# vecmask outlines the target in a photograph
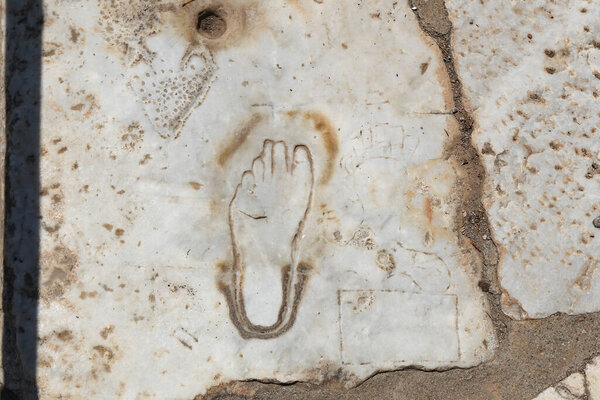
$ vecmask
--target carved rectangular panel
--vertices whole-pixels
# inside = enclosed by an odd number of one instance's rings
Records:
[[[347,364],[377,364],[392,368],[409,360],[417,364],[429,362],[457,362],[460,356],[459,344],[457,332],[457,299],[455,295],[426,294],[395,291],[382,291],[366,290],[346,291],[342,290],[339,294],[340,298],[340,323],[342,363]]]

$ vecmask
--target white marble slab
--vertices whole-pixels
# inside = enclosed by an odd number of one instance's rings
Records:
[[[580,373],[573,373],[555,386],[546,389],[533,400],[568,400],[583,399],[586,394],[585,381],[585,376]]]
[[[503,299],[505,310],[516,318],[543,317],[559,311],[574,314],[600,310],[600,279],[598,255],[600,235],[600,143],[598,139],[600,80],[600,17],[595,2],[582,0],[544,1],[510,1],[495,5],[475,0],[448,0],[447,4],[454,27],[453,40],[457,66],[476,121],[474,141],[481,154],[487,173],[485,200],[496,242],[501,252],[499,275],[505,292]]]
[[[553,386],[548,388],[538,395],[534,400],[575,400],[579,399],[596,400],[600,400],[600,357],[596,357],[586,365],[583,372],[575,372],[560,382]]]
[[[591,400],[595,400],[600,399],[600,357],[596,357],[587,365],[585,370],[587,386]]]
[[[407,2],[253,1],[85,1],[47,0],[45,10],[42,110],[41,211],[41,302],[39,311],[38,376],[42,398],[133,398],[188,399],[224,382],[249,379],[316,382],[335,375],[351,386],[378,371],[413,365],[429,369],[473,366],[491,357],[496,344],[484,297],[477,286],[482,266],[473,249],[458,239],[454,226],[459,168],[444,155],[445,146],[457,136],[447,79],[436,45],[422,34]]]

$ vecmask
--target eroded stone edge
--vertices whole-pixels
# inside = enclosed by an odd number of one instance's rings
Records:
[[[482,267],[479,287],[486,295],[490,309],[490,316],[498,335],[503,335],[503,327],[507,319],[500,306],[501,287],[498,280],[497,269],[499,258],[498,248],[492,239],[492,230],[482,201],[486,172],[479,154],[472,141],[472,135],[474,131],[475,120],[470,111],[469,103],[464,93],[462,82],[455,61],[452,40],[452,25],[443,0],[409,0],[410,7],[416,15],[422,31],[435,41],[441,53],[442,61],[446,68],[447,78],[451,87],[454,106],[452,112],[459,127],[459,137],[447,147],[446,156],[454,161],[460,176],[456,191],[460,194],[460,201],[455,216],[455,227],[461,248],[475,248],[481,257]]]

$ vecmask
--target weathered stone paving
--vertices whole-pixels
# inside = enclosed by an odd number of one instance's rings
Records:
[[[600,227],[598,132],[600,80],[600,20],[592,2],[579,0],[488,3],[472,0],[434,0],[347,2],[312,0],[263,2],[248,0],[29,1],[23,4],[7,0],[7,213],[3,356],[5,395],[19,398],[302,399],[600,399],[598,361],[600,328],[596,233]]]

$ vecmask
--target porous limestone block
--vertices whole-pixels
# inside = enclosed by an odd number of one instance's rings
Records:
[[[453,46],[456,65],[475,120],[474,141],[486,168],[484,203],[487,209],[494,239],[500,250],[499,277],[504,291],[503,306],[514,318],[541,318],[557,312],[574,314],[600,311],[600,279],[598,254],[600,234],[600,144],[598,128],[600,124],[600,15],[593,0],[532,1],[482,2],[478,0],[447,0],[447,5],[453,26]]]

